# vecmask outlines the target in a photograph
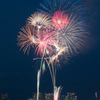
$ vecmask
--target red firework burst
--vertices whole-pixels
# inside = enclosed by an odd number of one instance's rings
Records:
[[[55,32],[48,32],[48,30],[44,30],[46,31],[43,31],[43,33],[37,34],[38,39],[37,44],[37,48],[36,46],[35,52],[37,52],[37,56],[38,55],[42,56],[43,55],[43,51],[45,56],[48,55],[52,54],[53,50],[54,38],[53,40],[52,34]],[[41,34],[42,34],[42,35],[41,36]]]
[[[60,30],[65,28],[65,27],[69,22],[67,14],[64,13],[64,11],[61,11],[59,10],[55,12],[52,18],[53,25],[56,29]]]

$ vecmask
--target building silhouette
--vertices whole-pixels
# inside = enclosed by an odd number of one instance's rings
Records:
[[[33,93],[33,100],[37,100],[37,93]],[[39,93],[39,100],[43,100],[43,93]]]
[[[75,93],[71,93],[67,92],[67,97],[66,95],[65,100],[77,100],[77,96],[75,96]]]
[[[53,93],[45,93],[45,99],[43,100],[53,100]]]
[[[1,94],[1,100],[7,100],[8,94]]]

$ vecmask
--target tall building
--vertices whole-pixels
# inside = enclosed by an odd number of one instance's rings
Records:
[[[33,100],[37,100],[37,93],[33,93]],[[39,100],[43,100],[43,93],[39,93]]]
[[[43,100],[53,100],[53,93],[45,93],[45,99]]]
[[[1,95],[1,100],[7,100],[8,94],[1,94],[2,96]]]
[[[67,97],[66,95],[65,100],[77,100],[77,96],[75,96],[75,93],[68,93],[67,91]]]

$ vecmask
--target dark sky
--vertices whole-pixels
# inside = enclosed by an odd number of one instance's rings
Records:
[[[43,2],[41,1],[43,0],[15,0],[17,1],[11,0],[2,0],[0,3],[0,38],[1,36],[0,43],[0,90],[0,94],[4,94],[6,93],[8,94],[8,98],[12,98],[24,100],[27,98],[32,96],[32,92],[36,92],[36,81],[37,67],[37,63],[34,63],[32,60],[34,53],[31,52],[29,56],[21,51],[19,51],[19,47],[15,44],[17,44],[17,39],[18,31],[19,33],[21,27],[25,25],[27,19],[32,13],[36,11],[39,6],[39,3]],[[70,59],[69,64],[66,66],[62,66],[61,70],[57,70],[57,86],[62,85],[63,89],[61,94],[65,94],[68,92],[75,92],[78,97],[78,100],[94,100],[94,92],[98,91],[98,96],[100,99],[100,9],[100,0],[84,0],[85,5],[87,6],[87,10],[89,10],[90,24],[91,27],[89,39],[85,45],[86,47],[83,53],[77,56],[72,59]],[[53,89],[50,74],[48,69],[42,76],[41,78],[40,87],[40,92],[44,93],[47,92],[53,92]]]

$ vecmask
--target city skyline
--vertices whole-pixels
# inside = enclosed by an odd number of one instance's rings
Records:
[[[67,92],[67,94],[65,95],[60,95],[59,99],[57,100],[77,100],[78,98],[78,97],[75,92]],[[39,100],[53,100],[53,93],[39,93]],[[1,99],[0,100],[24,100],[22,99],[16,99],[14,98],[12,99],[8,97],[8,94],[1,94]],[[32,96],[27,98],[27,100],[36,100],[37,98],[37,93],[32,93]],[[94,94],[94,98],[91,100],[99,100],[98,97],[98,92],[95,92]],[[88,99],[89,99],[89,98],[88,97]]]

